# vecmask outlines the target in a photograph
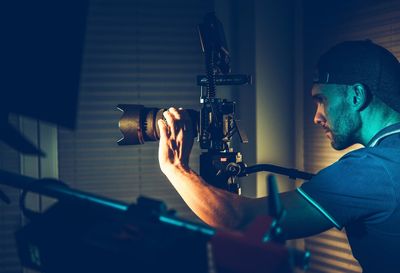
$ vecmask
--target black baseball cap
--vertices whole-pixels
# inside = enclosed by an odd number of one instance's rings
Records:
[[[398,60],[391,52],[369,40],[363,40],[361,41],[348,41],[337,44],[321,56],[318,62],[314,79],[314,83],[331,84],[342,84],[351,85],[357,83],[364,84],[371,93],[379,98],[390,107],[400,113],[400,65]]]

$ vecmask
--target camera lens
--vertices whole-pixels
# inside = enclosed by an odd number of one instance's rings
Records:
[[[119,145],[132,145],[143,144],[147,141],[155,141],[159,139],[159,132],[158,127],[156,123],[158,119],[163,118],[162,114],[165,109],[151,108],[147,108],[142,105],[126,104],[121,104],[116,107],[123,112],[123,114],[119,121],[119,127],[124,137],[117,141]]]
[[[119,127],[123,137],[118,142],[119,145],[134,145],[143,144],[147,141],[157,141],[160,137],[160,133],[156,122],[160,119],[163,119],[163,112],[168,109],[152,108],[144,107],[143,105],[131,104],[119,104],[117,107],[123,114],[119,121]],[[191,118],[194,130],[194,134],[196,137],[198,130],[198,124],[199,114],[196,110],[187,109],[188,112]]]

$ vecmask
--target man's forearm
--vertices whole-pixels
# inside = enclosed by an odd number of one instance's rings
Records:
[[[190,169],[177,166],[172,166],[163,171],[167,177],[186,203],[194,212],[197,216],[209,225],[220,228],[239,229],[246,225],[248,221],[246,218],[246,203],[248,198],[239,196],[235,194],[216,188],[206,183],[197,173]]]

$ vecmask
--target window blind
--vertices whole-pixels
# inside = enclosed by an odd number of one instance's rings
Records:
[[[116,142],[121,136],[118,127],[118,121],[122,113],[116,110],[116,104],[142,104],[148,107],[166,108],[172,106],[188,108],[199,110],[200,89],[196,85],[196,75],[204,73],[204,64],[197,32],[197,26],[212,5],[211,1],[190,0],[186,1],[174,0],[170,1],[156,0],[94,0],[90,3],[83,63],[77,129],[73,131],[59,129],[59,173],[60,179],[79,189],[128,202],[134,202],[140,194],[165,201],[169,207],[178,211],[178,215],[186,218],[195,219],[194,214],[190,211],[159,169],[158,158],[158,142],[148,142],[139,146],[118,146]],[[198,169],[199,150],[195,142],[191,162],[193,168]]]
[[[331,164],[340,158],[345,153],[360,146],[352,147],[345,151],[337,152],[333,150],[320,129],[312,123],[315,108],[310,95],[312,67],[316,62],[319,55],[335,44],[345,40],[354,40],[369,39],[389,49],[399,58],[400,54],[400,1],[351,1],[332,1],[329,5],[325,2],[321,4],[316,1],[304,1],[304,24],[305,42],[304,51],[305,61],[304,70],[308,77],[309,81],[305,83],[305,100],[304,107],[305,111],[304,120],[304,166],[307,171],[315,172]],[[344,232],[333,229],[322,234],[306,239],[305,243],[307,248],[311,250],[312,256],[309,272],[316,273],[326,273],[361,272],[361,269],[353,257]]]

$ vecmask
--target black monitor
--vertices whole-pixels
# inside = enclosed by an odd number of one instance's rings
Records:
[[[7,120],[8,113],[15,113],[60,125],[67,128],[74,129],[76,124],[78,98],[88,7],[88,0],[71,1],[67,0],[60,1],[48,0],[35,1],[27,0],[14,0],[12,1],[1,1],[0,6],[0,114],[3,129],[0,137],[8,143],[7,128],[4,124]]]

